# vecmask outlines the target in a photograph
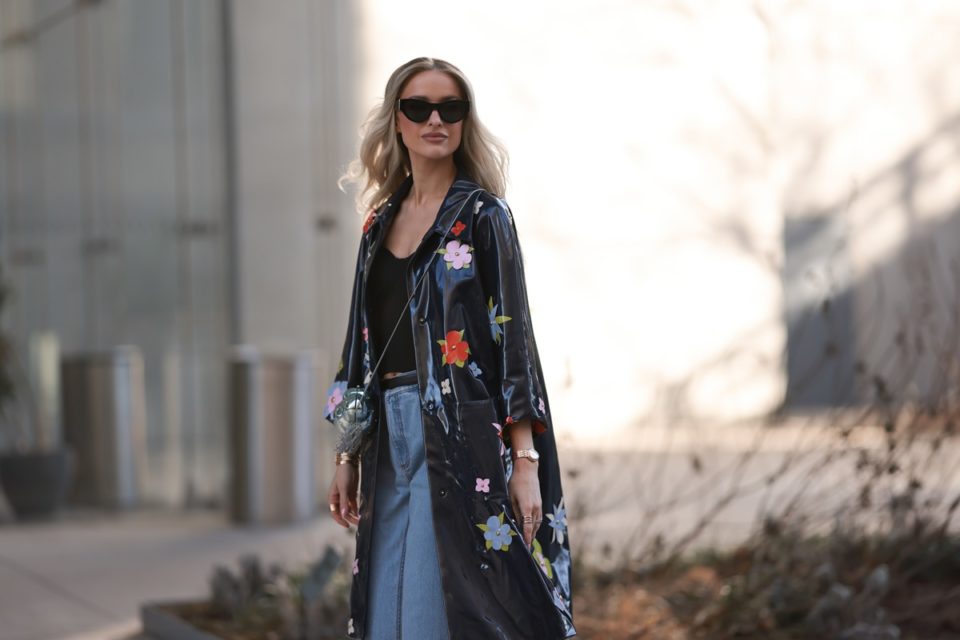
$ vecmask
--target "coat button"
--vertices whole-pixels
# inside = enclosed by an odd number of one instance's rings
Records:
[[[426,407],[428,411],[432,411],[435,409],[436,405],[434,401],[432,400],[428,400],[426,404]]]
[[[423,315],[419,315],[417,318],[417,322],[421,325],[425,324],[426,322],[426,320],[424,316]]]
[[[439,493],[440,497],[444,497],[447,495],[447,491],[446,488],[441,488],[439,491]]]

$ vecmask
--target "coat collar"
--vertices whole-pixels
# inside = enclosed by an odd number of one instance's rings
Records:
[[[458,169],[455,179],[449,188],[441,204],[433,225],[425,235],[420,246],[415,253],[419,255],[426,245],[432,244],[433,238],[444,235],[454,222],[453,218],[458,214],[465,198],[480,186]],[[383,205],[369,230],[370,237],[364,272],[368,273],[372,261],[384,239],[385,232],[404,199],[409,193],[413,183],[412,175],[408,175]]]

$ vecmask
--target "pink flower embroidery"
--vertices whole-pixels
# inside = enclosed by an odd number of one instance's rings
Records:
[[[490,478],[481,478],[477,477],[475,490],[478,492],[489,493],[489,488]]]
[[[545,412],[545,404],[543,398],[539,398],[539,400],[538,407],[540,412],[543,413]]]
[[[442,252],[448,269],[451,268],[458,270],[467,266],[472,262],[471,247],[465,244],[461,244],[458,240],[452,240],[446,244],[446,248],[437,251]]]
[[[355,558],[353,562],[353,565],[352,569],[353,575],[357,575],[359,572],[359,559]]]
[[[326,406],[326,412],[328,415],[332,415],[337,406],[343,401],[343,393],[346,387],[346,382],[340,382],[338,383],[334,383],[328,395]]]
[[[368,339],[368,328],[366,327],[364,327],[362,331],[364,341],[367,341]]]

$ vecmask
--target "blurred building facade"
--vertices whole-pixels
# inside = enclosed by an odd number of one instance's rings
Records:
[[[960,247],[960,45],[960,7],[952,0],[766,3],[599,0],[584,11],[582,3],[537,1],[480,5],[388,0],[262,2],[255,0],[8,0],[0,3],[0,106],[3,159],[0,207],[0,258],[18,296],[4,322],[25,355],[32,332],[54,333],[64,354],[130,344],[144,353],[150,500],[179,505],[218,499],[226,479],[226,365],[236,344],[274,353],[316,352],[318,390],[322,395],[339,351],[359,227],[351,198],[336,190],[336,178],[355,152],[357,127],[396,65],[423,54],[457,63],[474,82],[477,112],[511,152],[509,199],[522,240],[532,312],[558,433],[589,446],[623,446],[625,435],[693,420],[715,425],[764,415],[782,406],[818,409],[876,401],[879,381],[912,400],[934,402],[952,382],[943,357],[956,337]]]
[[[182,505],[221,501],[227,480],[228,362],[235,345],[249,345],[264,354],[291,355],[306,349],[315,351],[319,384],[326,384],[336,335],[342,332],[358,229],[351,199],[337,190],[336,179],[353,150],[357,120],[351,91],[352,33],[348,3],[102,0],[13,0],[0,3],[0,106],[3,156],[0,255],[14,297],[4,320],[23,362],[29,362],[31,335],[54,335],[62,357],[133,344],[143,355],[147,451],[143,502]],[[64,417],[55,412],[44,417],[56,433]]]

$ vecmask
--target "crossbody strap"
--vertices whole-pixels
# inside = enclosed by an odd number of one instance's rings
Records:
[[[477,189],[467,195],[444,234],[436,249],[432,254],[423,272],[417,281],[412,292],[404,306],[386,343],[383,348],[379,358],[371,372],[371,379],[364,386],[365,393],[374,379],[377,370],[395,333],[406,313],[413,298],[416,294],[420,284],[429,271],[437,252],[443,245],[447,235],[454,225],[462,212],[464,208],[474,194],[479,193],[483,189]]]

